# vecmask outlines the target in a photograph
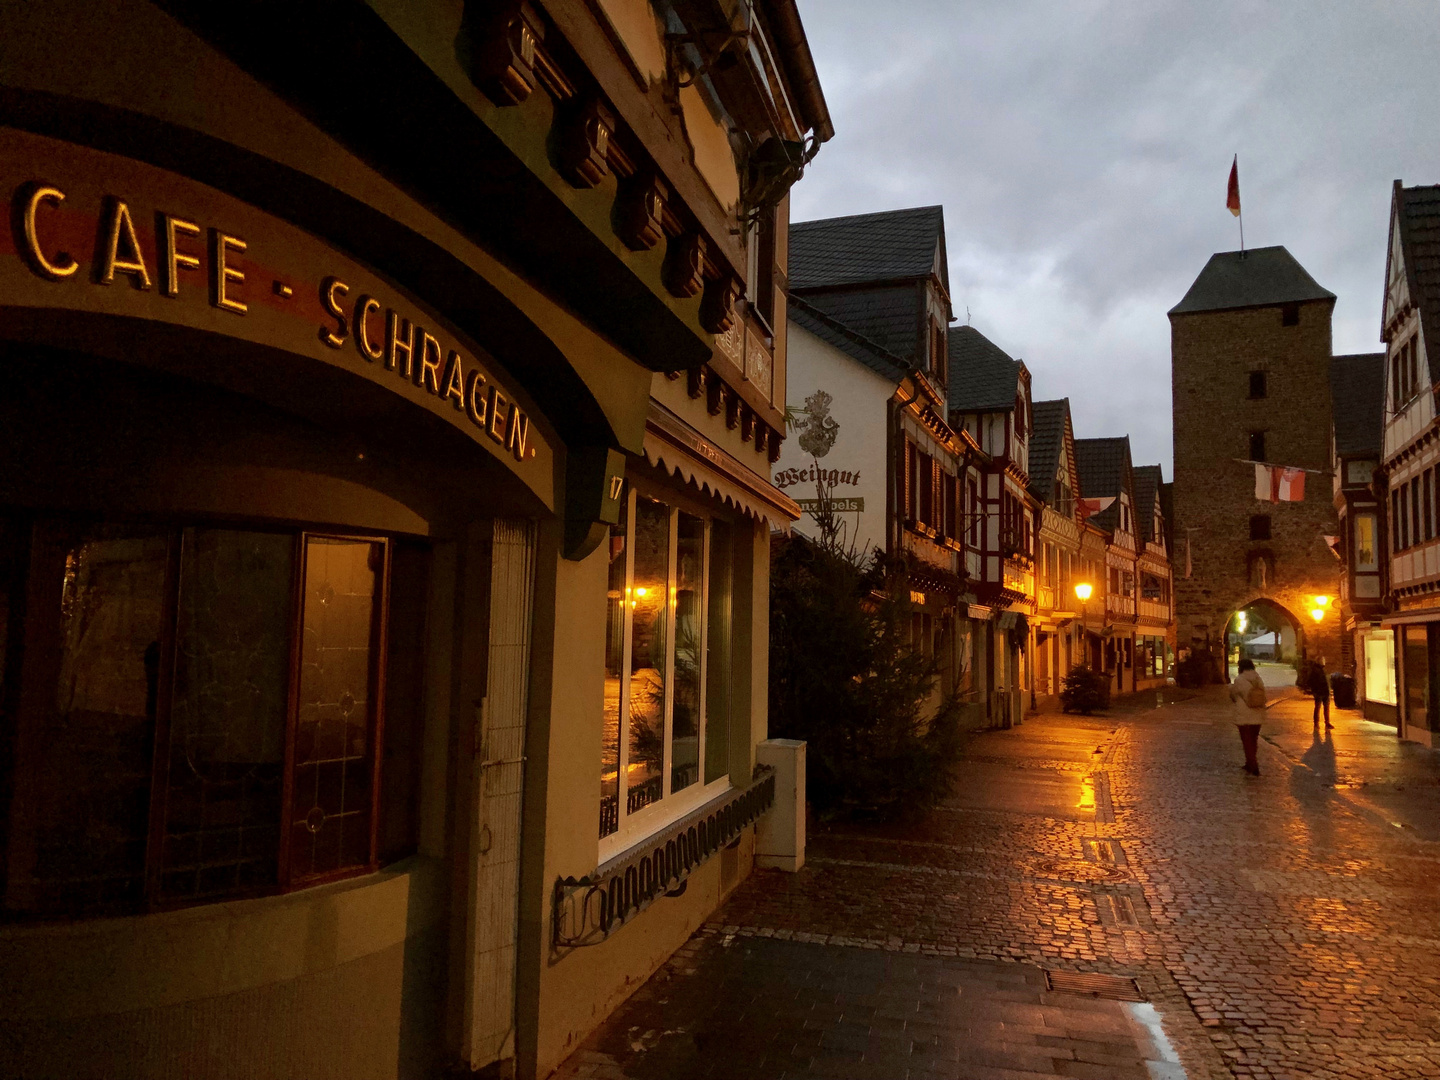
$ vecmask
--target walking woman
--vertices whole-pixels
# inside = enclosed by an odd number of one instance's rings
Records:
[[[1253,661],[1244,658],[1238,662],[1238,673],[1229,690],[1231,699],[1235,702],[1238,712],[1236,722],[1245,756],[1245,771],[1255,776],[1259,775],[1257,752],[1260,727],[1265,714],[1266,704],[1265,686],[1255,669]]]

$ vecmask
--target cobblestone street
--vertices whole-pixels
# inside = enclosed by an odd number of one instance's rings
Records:
[[[807,864],[801,873],[757,872],[704,929],[599,1030],[560,1071],[564,1077],[1080,1077],[1440,1077],[1440,754],[1396,741],[1392,730],[1337,710],[1332,736],[1314,734],[1308,703],[1285,700],[1271,709],[1261,748],[1261,777],[1247,777],[1221,690],[1158,709],[1135,703],[1102,717],[1040,716],[1013,730],[981,733],[970,741],[949,800],[919,822],[879,827],[812,825]],[[1047,990],[1044,971],[1103,972],[1133,978],[1143,1004]]]

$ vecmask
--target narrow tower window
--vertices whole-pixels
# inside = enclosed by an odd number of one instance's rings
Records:
[[[1249,375],[1249,391],[1248,398],[1253,399],[1262,399],[1267,397],[1267,377],[1265,371],[1251,371]]]
[[[1251,461],[1262,462],[1266,461],[1266,431],[1250,431],[1249,436],[1249,456]]]

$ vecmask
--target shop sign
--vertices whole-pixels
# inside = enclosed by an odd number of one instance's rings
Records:
[[[400,395],[461,429],[520,475],[549,502],[554,452],[535,424],[522,396],[497,377],[494,363],[393,285],[293,226],[199,184],[134,161],[26,133],[0,130],[0,180],[10,197],[12,228],[0,241],[0,306],[60,309],[168,322],[245,339],[344,368]]]

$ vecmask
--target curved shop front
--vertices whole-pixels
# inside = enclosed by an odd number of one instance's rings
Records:
[[[553,423],[512,374],[520,360],[485,345],[543,338],[518,310],[486,327],[463,319],[278,217],[169,171],[48,137],[0,128],[0,180],[12,217],[0,240],[0,569],[3,849],[0,855],[0,1071],[10,1075],[390,1075],[424,1072],[439,1055],[481,1057],[485,1007],[502,1041],[509,1001],[486,1004],[454,958],[481,950],[471,912],[491,845],[465,855],[487,812],[466,747],[480,742],[499,765],[521,760],[537,529],[559,509],[567,456]],[[514,840],[501,867],[497,894],[515,896]]]

